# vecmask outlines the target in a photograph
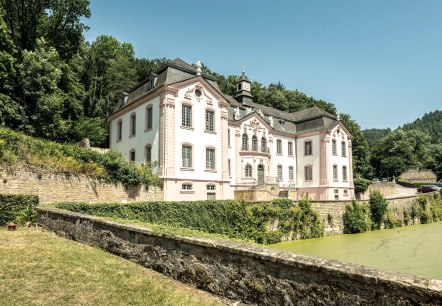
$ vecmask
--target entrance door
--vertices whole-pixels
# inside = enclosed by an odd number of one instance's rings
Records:
[[[264,167],[263,165],[259,165],[257,169],[258,171],[258,185],[264,185]]]

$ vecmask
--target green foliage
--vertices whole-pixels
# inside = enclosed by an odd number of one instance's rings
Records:
[[[363,178],[355,178],[354,181],[355,192],[361,192],[359,193],[365,192],[368,188],[368,187],[371,183],[371,181]]]
[[[201,201],[169,202],[149,202],[124,204],[116,203],[94,204],[67,202],[53,204],[58,208],[81,213],[107,217],[131,220],[154,224],[161,224],[174,227],[185,228],[223,235],[234,238],[250,240],[263,244],[277,243],[285,236],[294,231],[295,237],[306,238],[319,237],[323,235],[323,228],[318,215],[312,208],[309,199],[303,199],[299,206],[291,207],[294,205],[288,200],[276,200],[272,203],[253,203],[230,200],[217,201],[213,200]]]
[[[370,221],[368,212],[369,208],[365,205],[359,203],[353,199],[352,204],[346,206],[345,212],[343,217],[344,225],[344,231],[347,233],[359,233],[367,231],[370,227]]]
[[[376,145],[378,144],[379,140],[380,140],[392,131],[391,130],[390,128],[382,129],[373,128],[371,129],[366,129],[362,131],[367,141],[370,148],[372,148]]]
[[[373,148],[372,153],[371,162],[377,176],[388,177],[396,177],[409,168],[423,168],[428,157],[428,149],[430,142],[430,137],[426,134],[417,130],[405,131],[399,129],[392,132],[380,140],[378,144]]]
[[[431,137],[431,142],[435,144],[442,144],[442,110],[437,110],[432,112],[424,114],[422,118],[417,119],[411,123],[404,124],[402,128],[404,131],[417,130],[427,134]]]
[[[341,120],[345,126],[352,136],[352,152],[353,168],[354,176],[357,177],[361,176],[364,177],[372,177],[372,168],[370,164],[370,151],[368,143],[358,124],[347,114],[341,114]]]
[[[373,190],[375,191],[370,192],[369,206],[370,208],[371,218],[373,222],[373,226],[378,229],[380,229],[381,224],[387,211],[388,207],[388,202],[378,190]]]
[[[0,194],[0,225],[4,225],[10,222],[14,222],[14,221],[26,223],[29,222],[33,222],[36,216],[35,208],[38,204],[39,200],[37,196],[25,195],[12,195]]]
[[[5,128],[0,128],[0,163],[8,165],[16,165],[25,164],[40,168],[58,172],[79,173],[94,176],[107,182],[121,183],[125,186],[138,185],[143,184],[157,186],[161,186],[162,182],[159,177],[153,174],[149,165],[142,165],[132,162],[126,162],[118,152],[112,150],[104,154],[99,153],[92,150],[79,147],[75,145],[66,145],[39,139],[24,135],[23,133],[15,132]]]
[[[386,229],[390,228],[401,227],[402,225],[402,220],[400,219],[395,218],[392,212],[390,211],[389,210],[386,214],[384,221],[384,226]],[[405,225],[406,224],[409,222],[407,221],[405,224],[405,220],[404,221]]]

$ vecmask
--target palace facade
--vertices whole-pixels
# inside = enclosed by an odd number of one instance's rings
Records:
[[[123,95],[120,105],[110,117],[110,148],[118,151],[128,160],[144,163],[158,162],[155,170],[164,181],[164,200],[227,199],[234,199],[236,190],[258,190],[267,186],[277,186],[280,193],[286,191],[298,198],[305,192],[314,200],[350,200],[354,195],[352,164],[351,136],[338,117],[316,107],[291,113],[254,103],[250,88],[251,83],[243,73],[238,83],[234,97],[222,93],[214,78],[201,72],[201,65],[197,63],[196,68],[177,58]]]

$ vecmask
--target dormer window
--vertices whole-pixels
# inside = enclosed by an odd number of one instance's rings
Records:
[[[281,127],[281,129],[285,130],[285,121],[284,120],[280,120],[279,122]]]

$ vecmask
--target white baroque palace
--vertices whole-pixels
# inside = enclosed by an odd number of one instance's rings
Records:
[[[125,94],[113,115],[109,115],[110,127],[110,148],[119,151],[126,159],[142,163],[159,162],[155,169],[164,182],[164,200],[227,199],[234,198],[236,190],[257,189],[278,185],[280,191],[290,191],[298,197],[307,192],[313,200],[339,200],[351,199],[354,194],[352,167],[351,135],[337,117],[316,107],[290,113],[254,103],[250,88],[251,83],[243,73],[238,83],[235,97],[222,94],[214,78],[201,72],[201,64],[197,63],[196,68],[177,58]]]

